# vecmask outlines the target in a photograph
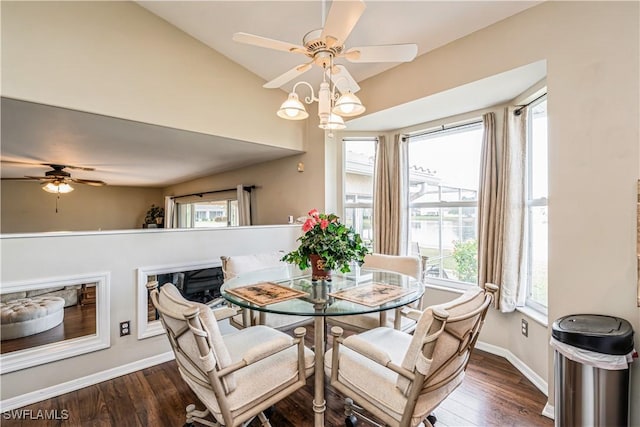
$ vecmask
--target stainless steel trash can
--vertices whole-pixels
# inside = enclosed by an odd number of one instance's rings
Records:
[[[629,426],[630,363],[633,352],[633,330],[628,321],[616,317],[587,314],[564,316],[552,324],[552,345],[555,351],[555,427],[589,426],[600,427]]]

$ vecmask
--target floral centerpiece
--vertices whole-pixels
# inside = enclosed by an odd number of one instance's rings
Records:
[[[295,264],[301,269],[307,269],[310,265],[314,270],[313,279],[328,278],[331,270],[339,270],[343,272],[350,272],[350,262],[355,261],[361,264],[368,251],[364,245],[359,234],[349,227],[339,222],[339,217],[334,214],[319,213],[315,208],[308,213],[308,217],[302,227],[304,234],[297,239],[300,243],[297,249],[285,255],[282,260],[289,263]]]

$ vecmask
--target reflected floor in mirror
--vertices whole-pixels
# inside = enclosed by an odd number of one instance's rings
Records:
[[[64,308],[64,315],[62,323],[48,330],[33,335],[7,340],[0,341],[0,354],[32,348],[65,340],[96,334],[96,308],[95,301],[87,304],[78,304]]]

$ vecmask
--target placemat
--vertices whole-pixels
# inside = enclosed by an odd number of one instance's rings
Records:
[[[254,284],[230,289],[226,289],[226,292],[247,300],[249,302],[262,307],[271,304],[308,295],[306,292],[294,289],[270,282],[263,282]]]
[[[374,283],[366,285],[330,293],[328,295],[341,299],[372,307],[379,306],[387,302],[392,301],[400,297],[414,292],[415,291],[387,284]]]

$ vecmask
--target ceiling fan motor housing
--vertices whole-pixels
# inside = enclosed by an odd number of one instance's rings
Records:
[[[45,172],[45,176],[57,178],[58,177],[63,178],[67,178],[71,176],[69,172],[64,171],[63,168],[66,166],[58,165],[50,165],[53,169],[53,170]]]
[[[344,45],[337,45],[329,46],[326,41],[321,36],[323,29],[318,29],[308,32],[303,39],[303,44],[307,51],[307,56],[313,59],[316,64],[324,68],[331,66],[332,58],[340,54],[343,51]]]

